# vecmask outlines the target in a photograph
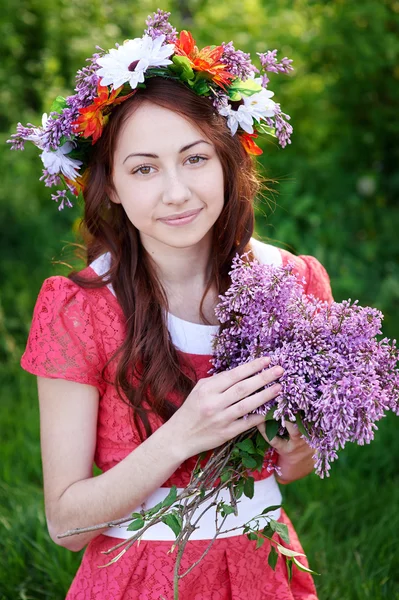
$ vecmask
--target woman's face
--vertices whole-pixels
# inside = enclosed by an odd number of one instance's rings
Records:
[[[177,248],[185,248],[198,244],[212,229],[222,210],[224,203],[224,186],[222,166],[213,144],[195,125],[178,114],[146,101],[130,115],[120,132],[115,152],[113,178],[115,193],[111,194],[111,200],[122,205],[131,223],[138,229],[144,247],[148,249],[162,249],[162,244]],[[180,222],[174,219],[186,213],[195,213]]]

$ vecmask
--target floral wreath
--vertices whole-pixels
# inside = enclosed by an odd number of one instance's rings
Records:
[[[190,32],[182,30],[179,34],[169,22],[170,13],[159,9],[146,20],[147,28],[142,37],[128,40],[106,52],[101,49],[87,60],[88,65],[77,72],[75,94],[66,98],[58,96],[52,104],[49,115],[43,114],[41,128],[30,124],[25,127],[20,123],[9,141],[12,150],[24,150],[24,143],[29,140],[42,151],[40,156],[44,167],[41,179],[47,187],[63,187],[51,196],[61,211],[65,206],[72,207],[71,194],[77,197],[84,187],[91,147],[101,136],[113,108],[130,97],[140,88],[145,87],[145,79],[158,76],[180,81],[200,96],[210,97],[216,112],[225,117],[232,135],[238,134],[241,142],[248,154],[261,155],[262,151],[255,142],[260,133],[275,136],[282,148],[291,143],[292,126],[288,122],[290,117],[282,112],[280,106],[271,99],[274,93],[267,88],[269,80],[266,72],[287,73],[293,69],[289,58],[277,62],[277,50],[258,53],[261,69],[257,69],[251,62],[250,55],[235,49],[232,42],[198,49]]]

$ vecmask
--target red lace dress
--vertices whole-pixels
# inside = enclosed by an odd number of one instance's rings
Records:
[[[55,276],[45,281],[38,297],[26,350],[21,361],[22,367],[31,373],[44,377],[65,379],[96,386],[100,395],[95,462],[105,472],[129,454],[140,442],[136,431],[132,430],[128,407],[118,397],[113,386],[104,382],[100,375],[103,365],[122,343],[125,329],[124,316],[112,291],[107,286],[94,290],[82,289],[65,277]],[[267,559],[270,547],[268,541],[259,549],[243,534],[216,540],[203,561],[179,582],[180,600],[318,600],[311,576],[294,567],[293,579],[289,585],[284,561],[279,557],[275,572],[268,565]],[[141,541],[139,546],[133,546],[118,562],[102,570],[97,567],[110,559],[100,552],[121,541],[100,534],[88,544],[80,567],[67,594],[67,600],[157,600],[161,597],[172,600],[174,554],[167,554],[171,546],[171,541]],[[255,241],[253,247],[261,262],[285,263],[294,259],[299,276],[307,278],[306,293],[312,293],[322,299],[332,300],[328,275],[320,263],[311,256],[295,257],[287,252]],[[200,557],[208,544],[208,540],[194,540],[189,542],[184,553],[181,568],[185,570]],[[195,461],[194,457],[184,463],[163,485],[183,487],[187,484]],[[185,356],[195,368],[198,378],[208,377],[210,355],[185,352]],[[301,546],[291,523],[283,510],[279,520],[288,525],[292,549],[302,552]],[[112,362],[106,374],[106,381],[113,381],[114,367]],[[162,424],[154,415],[152,421],[153,430]],[[94,276],[93,268],[89,267],[83,271],[87,277]],[[258,476],[263,479],[270,475],[265,468]],[[178,405],[183,399],[175,398]]]

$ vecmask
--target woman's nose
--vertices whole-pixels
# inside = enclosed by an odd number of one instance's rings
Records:
[[[191,191],[189,187],[182,177],[176,172],[171,173],[165,179],[165,186],[163,194],[163,202],[169,204],[169,203],[178,204],[185,202],[191,198]]]

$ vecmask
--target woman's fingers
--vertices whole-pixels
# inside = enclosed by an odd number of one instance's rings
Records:
[[[262,401],[262,397],[254,393],[261,389],[260,395],[264,390],[265,386],[269,385],[278,379],[285,372],[280,366],[276,366],[270,369],[266,369],[246,379],[240,381],[230,387],[222,394],[223,398],[223,402],[222,406],[229,407],[245,399],[245,404],[243,404],[243,411],[245,411],[245,407],[250,408],[246,412],[238,413],[238,416],[242,416],[253,410],[264,403]],[[258,404],[254,404],[254,400],[259,401]],[[269,399],[274,398],[276,394],[274,394]],[[246,402],[249,398],[250,396],[251,398],[250,402]]]
[[[281,384],[275,383],[269,387],[249,396],[245,397],[244,399],[229,405],[225,408],[225,413],[228,418],[233,420],[241,418],[251,413],[260,406],[276,398],[281,390]]]
[[[260,371],[268,366],[270,362],[270,358],[264,357],[249,362],[227,371],[224,371],[216,375],[209,380],[210,391],[214,391],[220,393],[222,393],[229,389],[233,386],[256,374]]]

